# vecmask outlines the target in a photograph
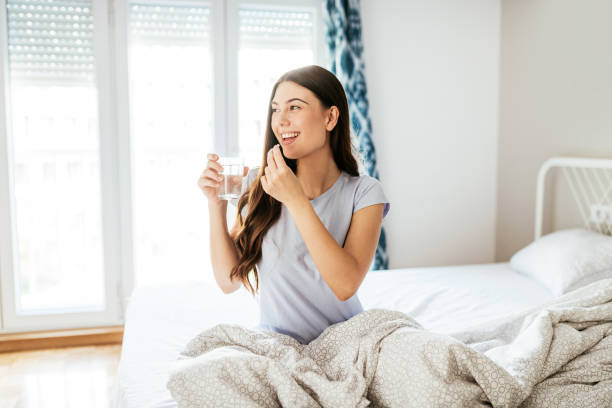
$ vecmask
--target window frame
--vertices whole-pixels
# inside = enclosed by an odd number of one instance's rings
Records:
[[[226,0],[226,20],[227,24],[225,48],[219,48],[228,50],[225,58],[227,65],[224,71],[229,73],[228,77],[237,79],[238,75],[239,23],[239,8],[241,4],[257,5],[263,7],[268,6],[279,7],[301,11],[308,9],[314,12],[314,24],[313,31],[316,35],[312,45],[315,52],[315,63],[322,66],[328,66],[323,47],[324,41],[324,35],[322,15],[323,1],[319,0]],[[237,80],[225,83],[227,91],[224,127],[228,136],[226,145],[220,144],[216,145],[221,153],[234,156],[239,154],[239,122],[233,118],[239,117],[239,107],[238,98],[239,92]],[[215,130],[216,141],[223,137],[223,133],[219,133]],[[216,53],[220,49],[214,49]]]
[[[115,170],[116,154],[116,138],[110,137],[113,131],[115,121],[112,107],[113,93],[110,85],[113,80],[111,71],[112,61],[110,54],[109,40],[112,29],[107,3],[103,0],[92,0],[91,4],[94,28],[93,32],[95,75],[98,98],[98,128],[100,163],[100,189],[101,207],[102,257],[105,291],[105,308],[100,311],[80,311],[72,309],[65,312],[53,310],[43,313],[31,313],[18,315],[16,309],[15,285],[17,232],[15,218],[16,205],[15,197],[10,194],[14,189],[13,169],[14,165],[12,141],[9,135],[9,126],[0,127],[0,154],[7,165],[0,168],[0,239],[0,279],[2,324],[0,333],[83,327],[91,327],[117,324],[123,321],[123,312],[121,290],[121,271],[119,267],[121,239],[117,225],[120,225],[118,217],[118,174]],[[10,82],[9,76],[6,1],[0,0],[0,52],[2,56],[1,79],[0,89],[5,97],[0,101],[2,122],[7,123],[11,118],[9,102]]]
[[[0,333],[123,324],[127,299],[134,289],[132,193],[132,154],[130,133],[128,45],[129,37],[129,0],[92,0],[96,82],[98,94],[98,112],[103,250],[103,268],[105,287],[106,310],[99,312],[50,313],[31,315],[16,315],[15,305],[16,227],[13,175],[12,141],[9,135],[10,123],[8,43],[6,0],[0,0],[0,283]],[[239,150],[238,117],[238,74],[239,18],[238,11],[241,4],[253,4],[314,11],[315,19],[313,46],[316,64],[329,66],[324,44],[323,0],[180,0],[181,3],[209,4],[211,8],[211,39],[213,62],[213,144],[215,151],[222,155],[237,154]]]
[[[0,4],[0,268],[0,294],[2,298],[0,305],[0,329],[5,328],[5,294],[6,288],[10,286],[5,276],[12,274],[13,270],[13,244],[16,240],[15,231],[14,202],[9,192],[14,190],[12,185],[13,173],[12,157],[8,153],[13,150],[11,140],[8,135],[10,113],[9,106],[7,102],[10,98],[8,86],[8,33],[6,4],[3,0]]]

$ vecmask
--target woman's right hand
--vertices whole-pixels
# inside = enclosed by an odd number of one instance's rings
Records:
[[[198,186],[207,198],[210,204],[220,204],[222,200],[219,199],[218,192],[223,176],[221,175],[223,171],[223,167],[218,162],[219,158],[218,154],[211,153],[207,154],[208,161],[205,169],[198,180]]]

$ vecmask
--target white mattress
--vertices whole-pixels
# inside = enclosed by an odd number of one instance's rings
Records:
[[[117,406],[125,408],[158,407],[177,407],[166,388],[168,363],[172,362],[190,339],[205,329],[219,323],[237,323],[249,328],[258,324],[258,304],[244,288],[226,296],[218,288],[199,284],[170,287],[144,287],[136,289],[128,304],[121,359],[118,371]],[[382,308],[402,311],[413,317],[427,329],[444,333],[451,333],[494,318],[536,306],[553,298],[553,294],[540,284],[513,271],[508,263],[495,264],[399,269],[368,273],[359,291],[359,297],[365,309]]]

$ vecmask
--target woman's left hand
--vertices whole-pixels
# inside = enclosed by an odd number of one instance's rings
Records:
[[[261,184],[265,192],[286,205],[288,205],[292,202],[297,200],[306,198],[299,181],[291,169],[285,162],[278,144],[268,151],[267,158],[267,165],[264,170],[265,174],[261,178]]]

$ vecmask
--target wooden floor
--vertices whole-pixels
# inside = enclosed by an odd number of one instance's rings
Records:
[[[0,408],[76,407],[107,408],[114,405],[114,390],[117,368],[120,356],[121,345],[107,345],[103,346],[93,346],[62,348],[42,350],[0,353]]]

